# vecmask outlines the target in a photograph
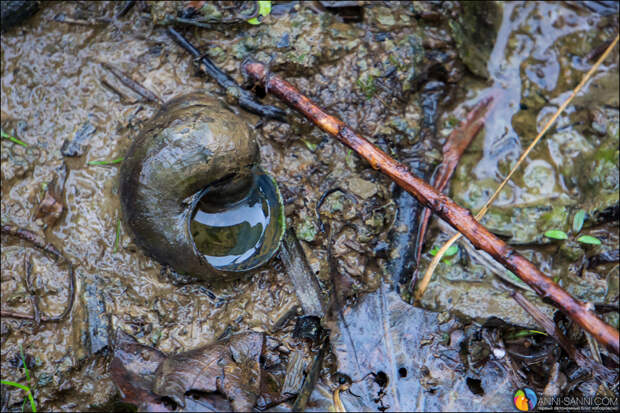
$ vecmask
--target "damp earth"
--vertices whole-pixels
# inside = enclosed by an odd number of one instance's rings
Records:
[[[120,17],[121,4],[110,2],[49,2],[22,24],[3,30],[1,44],[1,124],[3,132],[27,144],[1,139],[2,224],[28,229],[59,249],[74,265],[76,299],[70,316],[59,323],[1,317],[1,378],[25,384],[27,365],[38,410],[76,411],[117,409],[121,397],[109,371],[116,331],[131,336],[156,359],[235,340],[250,331],[263,334],[265,350],[261,356],[262,384],[255,408],[289,411],[314,360],[325,359],[305,408],[317,411],[334,409],[334,391],[349,382],[351,391],[341,390],[340,401],[346,410],[510,410],[516,384],[527,384],[542,392],[549,383],[590,395],[599,385],[576,368],[551,340],[512,334],[541,328],[511,297],[510,284],[552,319],[562,316],[494,261],[462,240],[456,253],[442,261],[420,303],[412,307],[411,280],[425,271],[434,250],[452,235],[451,229],[433,217],[418,264],[414,252],[421,206],[378,171],[289,108],[286,123],[243,114],[259,143],[262,167],[276,180],[284,202],[287,227],[293,229],[322,294],[337,297],[338,315],[324,325],[331,329],[329,350],[298,330],[304,310],[280,253],[245,277],[222,285],[187,279],[146,256],[122,227],[119,196],[119,163],[96,163],[122,158],[143,125],[159,109],[115,78],[101,63],[114,65],[165,101],[196,90],[218,97],[239,112],[233,96],[199,71],[192,58],[165,34],[172,24],[239,84],[245,84],[239,65],[248,56],[269,64],[269,68],[428,182],[441,161],[444,141],[478,101],[492,96],[495,104],[483,127],[463,156],[445,193],[474,213],[484,204],[524,150],[618,32],[618,9],[598,2],[501,4],[484,11],[455,2],[361,2],[343,10],[329,2],[273,2],[271,13],[254,25],[232,16],[229,2],[139,2]],[[618,54],[617,47],[526,160],[482,221],[574,296],[603,308],[618,306],[619,137]],[[26,241],[3,233],[1,269],[2,310],[30,314],[34,295],[43,314],[61,314],[70,299],[68,269]],[[245,204],[255,219],[225,216],[232,221],[213,255],[227,262],[252,249],[240,241],[259,242],[268,213],[259,200]],[[2,410],[22,411],[23,391],[2,385]],[[39,207],[54,187],[63,212],[53,219]],[[215,226],[219,214],[203,204],[192,225]],[[513,376],[500,361],[507,353],[528,367]],[[541,350],[543,365],[530,366],[523,354],[533,347]],[[566,334],[585,347],[585,335],[570,325]],[[618,312],[603,313],[604,320],[618,329]],[[567,234],[565,241],[544,236],[552,229]],[[267,93],[262,102],[283,108],[283,104]],[[202,18],[204,27],[185,25],[184,20]],[[187,11],[189,3],[201,4],[198,16]],[[239,239],[236,228],[252,234],[256,239]],[[585,235],[598,239],[599,245],[577,241]],[[474,26],[495,42],[478,39]],[[601,362],[613,365],[613,356],[605,354]],[[374,346],[378,335],[390,342]],[[30,265],[31,282],[26,283],[26,266]]]

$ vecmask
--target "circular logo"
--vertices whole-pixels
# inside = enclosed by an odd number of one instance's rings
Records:
[[[513,402],[516,408],[520,411],[533,411],[537,403],[537,398],[536,394],[532,389],[528,388],[522,388],[517,390],[514,394]]]

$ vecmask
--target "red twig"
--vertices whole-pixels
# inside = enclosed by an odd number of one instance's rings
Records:
[[[466,119],[450,134],[443,147],[443,159],[435,175],[433,185],[439,192],[443,192],[454,172],[462,155],[473,139],[478,133],[484,125],[485,120],[490,108],[493,98],[489,97],[479,102],[468,115]],[[431,212],[428,208],[424,208],[422,212],[416,246],[416,263],[420,262],[422,248],[425,236],[430,219]]]
[[[470,240],[475,247],[485,250],[508,269],[517,275],[541,296],[549,299],[558,307],[599,341],[615,353],[620,355],[620,348],[618,331],[599,319],[591,310],[590,305],[579,302],[540,271],[530,262],[476,221],[470,211],[458,205],[448,197],[439,192],[427,183],[412,175],[406,166],[398,162],[352,130],[340,120],[326,113],[289,83],[275,75],[268,73],[263,63],[248,61],[243,63],[243,71],[252,79],[262,84],[265,89],[302,113],[320,128],[338,139],[368,161],[373,168],[382,171],[404,189],[413,195],[422,204],[427,207]]]

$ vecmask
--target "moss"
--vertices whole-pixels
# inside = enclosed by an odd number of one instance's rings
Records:
[[[296,234],[298,238],[305,241],[310,242],[314,240],[316,236],[318,231],[317,227],[313,221],[308,217],[305,220],[297,224],[296,229]]]

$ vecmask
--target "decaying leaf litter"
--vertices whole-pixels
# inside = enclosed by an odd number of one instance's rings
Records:
[[[214,339],[249,330],[260,331],[309,357],[308,347],[291,337],[298,301],[278,259],[247,281],[219,287],[202,284],[173,285],[157,264],[143,257],[124,233],[120,233],[120,248],[114,253],[118,211],[115,166],[86,166],[86,162],[121,158],[136,130],[155,108],[139,104],[128,105],[98,82],[103,79],[130,96],[132,92],[107,75],[94,59],[109,61],[165,99],[187,90],[204,89],[220,94],[218,86],[195,76],[196,70],[152,21],[168,11],[152,9],[150,19],[139,3],[132,12],[145,18],[94,26],[40,24],[60,14],[84,21],[113,17],[116,11],[112,5],[62,4],[44,9],[28,23],[21,41],[3,34],[2,128],[35,147],[28,150],[2,140],[2,216],[13,224],[38,231],[76,262],[79,299],[67,325],[38,327],[2,319],[2,376],[20,374],[6,363],[19,343],[41,363],[33,372],[40,384],[35,397],[44,406],[68,409],[106,403],[115,393],[103,354],[112,330],[117,327],[171,355],[211,344]],[[481,97],[497,89],[510,95],[487,120],[485,136],[477,136],[457,170],[450,194],[470,209],[490,194],[532,130],[574,84],[589,67],[585,57],[617,33],[615,20],[585,8],[541,4],[504,6],[497,44],[491,51],[491,82],[472,77],[459,61],[446,28],[460,21],[458,8],[450,3],[439,9],[423,4],[410,7],[365,6],[363,23],[343,22],[329,11],[314,7],[280,9],[255,28],[227,26],[218,30],[191,30],[185,34],[233,77],[240,81],[239,64],[250,53],[330,110],[428,180],[439,160],[442,141]],[[613,303],[618,291],[617,261],[598,260],[617,249],[617,155],[617,94],[596,91],[617,89],[617,50],[571,113],[562,118],[547,147],[534,155],[499,207],[495,232],[512,238],[542,270],[559,278],[573,295],[598,304]],[[364,306],[364,295],[395,280],[405,285],[415,266],[407,257],[418,229],[410,224],[419,214],[407,194],[399,194],[385,178],[301,119],[289,115],[289,125],[270,121],[258,128],[264,166],[274,174],[287,201],[288,224],[296,230],[310,266],[325,287],[330,284],[327,233],[320,232],[314,206],[327,190],[343,187],[325,198],[321,217],[333,227],[333,254],[338,285],[347,286],[341,320]],[[474,393],[488,354],[500,355],[501,340],[479,340],[503,330],[497,324],[479,328],[492,315],[521,326],[536,326],[502,291],[492,287],[492,275],[460,249],[456,261],[440,269],[441,282],[425,306],[440,311],[436,335],[427,338],[455,360],[454,370]],[[59,153],[64,140],[73,136],[88,119],[97,129],[83,157],[66,160],[69,170],[64,196],[67,211],[53,227],[37,226],[32,217],[42,197],[41,183],[51,181],[64,156]],[[426,386],[418,402],[429,407],[442,398],[442,375],[431,364],[397,379],[393,356],[387,383],[370,376],[350,387],[358,395],[363,382],[379,391],[398,389],[399,379]],[[62,312],[66,280],[51,263],[34,255],[35,288],[49,313]],[[507,340],[506,353],[517,354],[526,347],[542,348],[547,361],[561,363],[571,388],[592,386],[566,359],[553,355],[553,345],[535,337]],[[550,244],[541,234],[550,229],[568,230],[573,214],[582,209],[589,213],[583,231],[603,240],[602,247],[585,247],[572,242]],[[3,236],[3,291],[23,291],[23,246]],[[323,374],[307,406],[326,409],[339,379]],[[283,351],[271,366],[272,402],[286,372],[287,356]],[[367,408],[398,407],[401,400],[386,391],[378,402],[366,393]],[[540,24],[541,15],[558,22],[543,33],[526,35],[525,27]],[[544,386],[549,372],[529,367],[528,382]],[[8,302],[13,310],[31,311],[26,293]],[[342,368],[344,356],[334,350],[324,365]],[[362,402],[344,390],[341,401],[349,409]],[[402,329],[389,329],[395,343],[407,342]],[[579,173],[580,162],[592,163],[593,177]],[[14,52],[32,43],[39,54]],[[348,334],[363,344],[372,334]],[[344,371],[354,381],[369,372]],[[509,394],[520,377],[504,380]],[[63,88],[71,86],[80,93],[68,97]],[[544,187],[551,173],[556,186]],[[505,356],[498,363],[521,363]],[[608,315],[617,328],[617,313]],[[20,395],[10,391],[12,400],[20,400]],[[347,335],[335,326],[331,333]],[[604,352],[608,364],[614,357]]]

